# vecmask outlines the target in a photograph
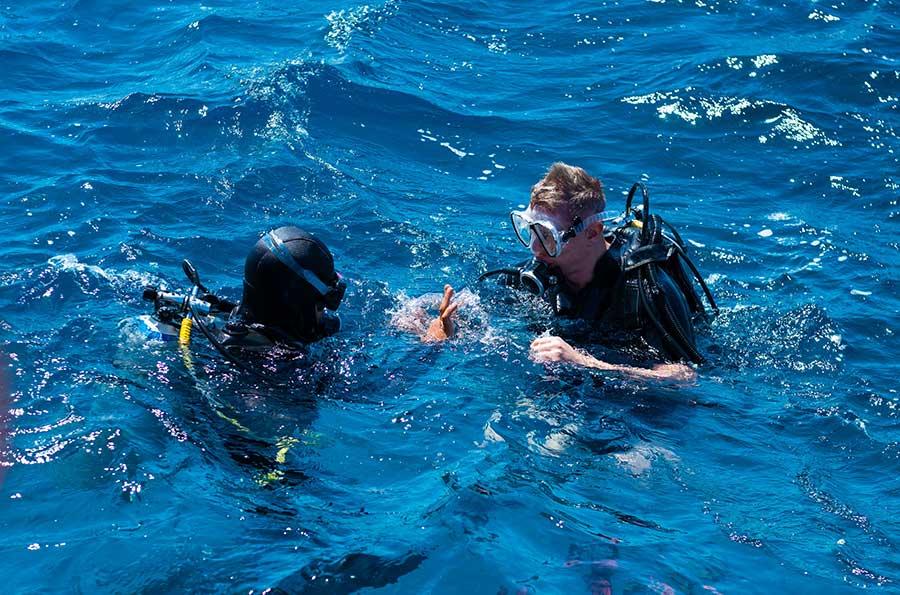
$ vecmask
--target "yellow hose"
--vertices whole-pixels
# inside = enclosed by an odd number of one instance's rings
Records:
[[[189,347],[193,323],[193,319],[189,316],[185,316],[182,320],[179,330],[178,341],[179,347],[182,353],[184,363],[189,372],[193,374],[195,370],[193,359]],[[220,411],[217,405],[214,405],[214,409],[217,415],[234,425],[238,430],[249,433],[249,429],[241,424],[235,419],[226,415]],[[287,449],[284,456],[286,455]]]
[[[178,341],[181,346],[185,346],[189,345],[192,329],[193,320],[188,316],[187,316],[182,319],[179,332],[179,337]]]
[[[289,436],[285,436],[278,439],[275,445],[278,449],[273,462],[277,465],[285,465],[288,453],[294,445],[300,443],[299,439]],[[256,479],[257,484],[264,487],[275,482],[278,482],[284,479],[285,473],[282,469],[276,468],[258,476]]]
[[[194,372],[194,365],[189,346],[193,321],[188,315],[182,319],[179,331],[178,343],[182,353],[183,361],[187,369],[192,373]]]

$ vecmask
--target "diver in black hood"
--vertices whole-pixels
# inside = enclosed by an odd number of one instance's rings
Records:
[[[325,244],[313,235],[295,226],[284,226],[263,234],[245,260],[242,299],[236,304],[214,295],[203,286],[193,265],[185,259],[183,267],[194,288],[190,295],[176,295],[153,288],[144,289],[144,298],[154,302],[155,317],[141,317],[153,338],[178,341],[184,348],[190,341],[191,329],[195,324],[217,349],[230,359],[235,359],[230,352],[235,348],[263,348],[278,344],[295,349],[333,334],[340,329],[340,320],[336,313],[346,291],[346,284],[335,270],[333,256]]]
[[[324,310],[336,311],[344,296],[346,285],[335,269],[332,254],[323,242],[311,234],[295,226],[283,226],[267,233],[256,243],[245,261],[242,299],[233,312],[224,330],[228,342],[239,343],[247,340],[248,333],[254,331],[271,340],[287,343],[297,342],[308,343],[336,333],[340,327],[339,316]]]

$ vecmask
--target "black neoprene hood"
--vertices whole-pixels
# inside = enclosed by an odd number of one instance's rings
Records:
[[[241,306],[244,315],[252,321],[281,329],[298,338],[309,338],[317,334],[316,307],[321,301],[321,296],[307,281],[297,275],[272,252],[263,237],[254,246],[245,261],[243,291]],[[295,226],[282,226],[270,232],[285,248],[298,266],[309,271],[325,283],[333,283],[337,278],[332,254],[322,241],[311,234]]]

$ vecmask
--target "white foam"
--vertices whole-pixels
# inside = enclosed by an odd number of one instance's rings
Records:
[[[808,15],[808,19],[813,20],[820,20],[824,22],[832,22],[841,21],[840,17],[839,17],[825,13],[819,10],[815,10]]]
[[[752,62],[757,69],[768,66],[778,63],[777,55],[765,54],[751,59]]]
[[[430,293],[410,299],[404,292],[397,295],[397,307],[392,311],[390,325],[401,330],[416,335],[421,336],[425,334],[431,321],[436,317],[439,305],[442,299],[442,293]],[[477,295],[467,289],[463,289],[454,295],[453,302],[459,303],[459,309],[455,317],[458,324],[459,336],[464,337],[471,334],[482,336],[486,334],[487,320],[488,316]]]
[[[498,411],[495,410],[490,417],[488,421],[483,428],[483,433],[484,441],[476,446],[482,448],[486,447],[488,442],[505,442],[505,439],[500,434],[496,432],[492,426],[492,422],[499,422],[503,415]]]
[[[449,144],[449,142],[441,142],[439,145],[446,148],[456,155],[461,158],[466,156],[468,154],[463,150],[457,149]]]
[[[325,36],[326,42],[342,54],[350,43],[355,32],[374,27],[386,18],[393,15],[397,10],[399,3],[395,0],[389,0],[382,6],[361,5],[353,8],[333,11],[324,17],[329,23],[329,28]]]
[[[53,256],[47,261],[50,266],[60,271],[74,272],[93,275],[110,283],[115,286],[133,286],[140,287],[150,285],[162,285],[157,277],[145,272],[129,270],[110,272],[98,266],[79,262],[78,258],[72,253]]]
[[[80,263],[74,254],[63,254],[54,256],[48,259],[48,264],[62,271],[88,272],[109,281],[112,281],[112,276],[103,269],[95,265],[89,265]]]

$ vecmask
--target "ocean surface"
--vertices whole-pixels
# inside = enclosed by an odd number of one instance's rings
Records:
[[[899,4],[890,1],[770,2],[736,0],[559,2],[310,1],[306,2],[38,0],[0,3],[0,389],[0,575],[5,592],[429,593],[681,593],[897,591],[900,587],[900,323]],[[529,341],[559,324],[528,299],[476,281],[481,272],[525,258],[508,224],[508,212],[528,202],[530,188],[557,159],[582,166],[604,180],[610,210],[622,210],[624,193],[636,179],[648,184],[654,209],[678,227],[723,311],[700,335],[706,359],[695,384],[669,385],[531,362]],[[190,258],[210,289],[239,299],[243,259],[262,231],[296,223],[325,240],[349,284],[340,334],[317,344],[290,369],[288,387],[269,387],[224,361],[198,334],[187,362],[173,345],[142,341],[131,322],[153,309],[140,296],[146,284],[184,291],[181,259]],[[444,346],[425,346],[407,330],[447,282],[462,292],[461,335]],[[598,358],[644,365],[601,344],[586,345]]]

